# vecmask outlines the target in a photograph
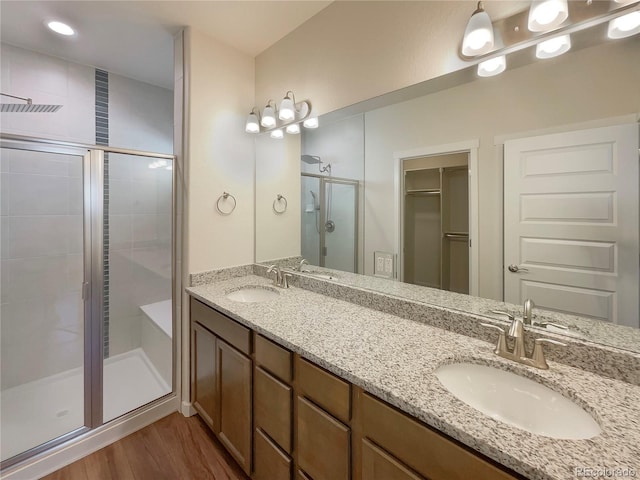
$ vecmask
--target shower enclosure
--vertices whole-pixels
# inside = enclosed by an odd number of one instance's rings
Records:
[[[301,226],[301,254],[310,264],[344,271],[357,272],[358,250],[358,209],[359,187],[358,181],[304,173],[301,176],[302,213]]]
[[[173,156],[104,147],[77,145],[5,135],[0,139],[1,275],[0,331],[1,337],[0,450],[3,469],[165,396],[173,391],[173,184]]]

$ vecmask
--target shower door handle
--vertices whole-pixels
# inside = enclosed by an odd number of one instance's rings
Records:
[[[87,300],[89,299],[90,293],[89,282],[83,282],[82,287],[82,299],[86,301]]]

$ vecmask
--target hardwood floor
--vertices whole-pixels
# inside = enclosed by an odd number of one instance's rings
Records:
[[[45,477],[41,480],[175,480],[205,479],[226,480],[247,480],[248,478],[198,416],[186,418],[179,413],[175,413]]]

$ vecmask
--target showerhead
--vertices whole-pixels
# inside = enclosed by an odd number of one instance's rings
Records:
[[[308,164],[312,165],[315,164],[321,164],[322,162],[320,157],[319,156],[307,155],[301,155],[301,160]]]
[[[331,164],[327,164],[327,165],[323,167],[323,162],[319,156],[309,155],[303,154],[301,156],[301,160],[306,163],[310,165],[318,165],[319,170],[322,174],[326,172],[331,176]]]
[[[50,113],[57,112],[63,105],[34,104],[33,105],[32,99],[28,98],[19,97],[2,93],[0,95],[25,101],[25,104],[13,103],[0,103],[0,112],[5,113]]]

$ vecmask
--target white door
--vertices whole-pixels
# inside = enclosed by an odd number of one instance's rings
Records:
[[[542,308],[589,317],[623,325],[639,327],[639,213],[638,124],[632,124],[505,141],[504,156],[504,273],[505,301],[519,304],[529,297]]]

